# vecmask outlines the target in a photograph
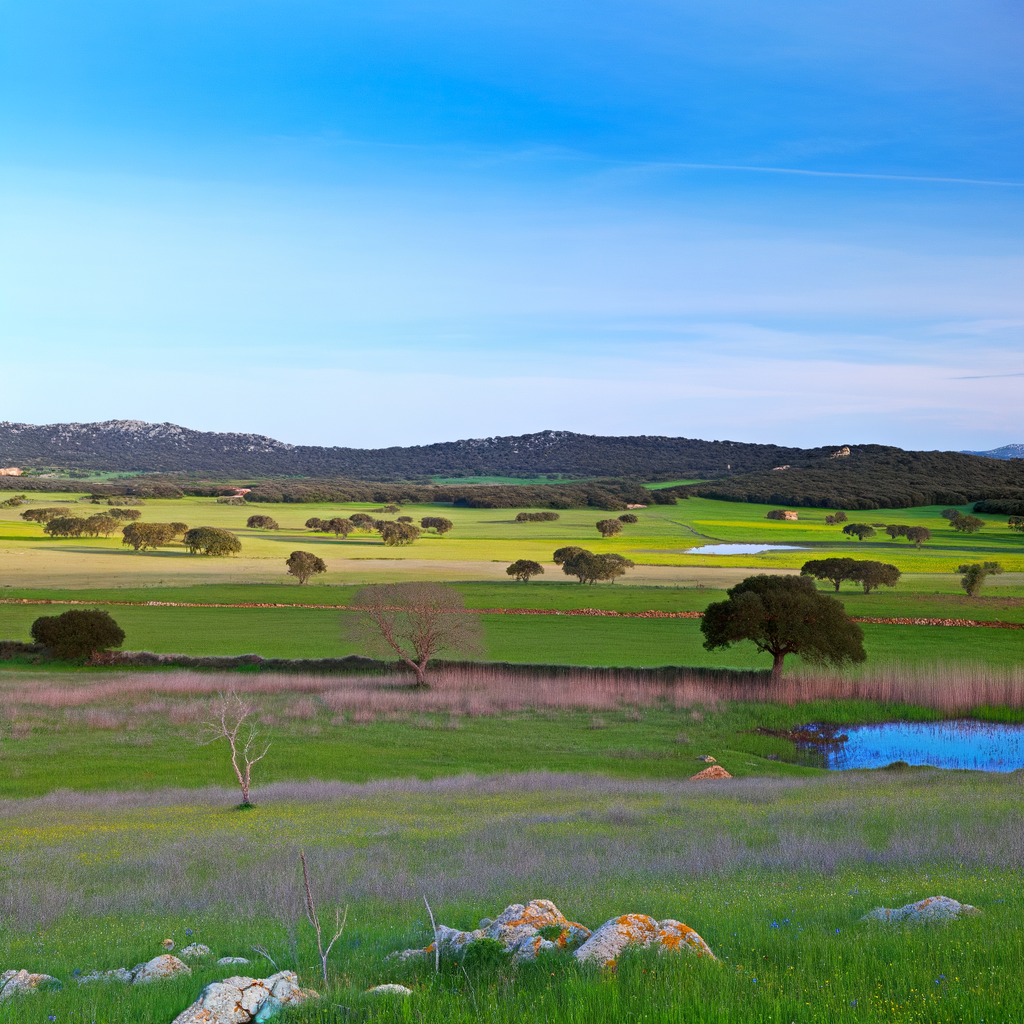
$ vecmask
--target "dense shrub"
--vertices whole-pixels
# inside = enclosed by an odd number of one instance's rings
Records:
[[[856,537],[860,542],[875,535],[876,531],[871,525],[860,523],[851,523],[843,528],[842,533],[849,537]]]
[[[275,530],[279,529],[279,524],[272,517],[265,515],[253,515],[247,518],[247,527],[253,529],[262,529]]]
[[[535,561],[526,559],[519,559],[507,567],[506,572],[509,575],[519,581],[528,582],[532,576],[539,575],[544,573],[544,569],[540,564]]]
[[[631,525],[636,524],[640,521],[635,514],[627,513],[622,515],[618,516],[618,520],[623,523]]]
[[[420,528],[404,523],[383,521],[377,524],[377,528],[386,546],[403,546],[413,543],[420,535]]]
[[[601,581],[612,581],[625,573],[627,569],[633,567],[635,563],[620,555],[613,553],[599,555],[576,546],[568,546],[555,550],[552,561],[561,566],[564,573],[570,576],[576,576],[579,582],[591,584]]]
[[[974,504],[973,511],[977,513],[1019,516],[1024,516],[1024,498],[999,498],[980,501]]]
[[[152,549],[169,544],[174,538],[177,532],[176,527],[185,525],[183,524],[146,523],[136,522],[122,528],[122,545],[131,546],[135,551]]]
[[[957,571],[961,576],[961,584],[968,596],[976,596],[988,575],[1001,574],[1004,570],[999,562],[985,562],[983,563],[963,564],[958,567]]]
[[[847,522],[848,517],[845,512],[841,511],[836,512],[836,513],[825,516],[825,525],[836,525]]]
[[[36,619],[31,628],[31,636],[38,643],[53,650],[58,658],[75,658],[89,656],[112,647],[118,647],[124,642],[125,633],[107,612],[96,610],[70,610],[58,616],[45,616]]]
[[[623,527],[621,522],[617,519],[607,519],[596,522],[595,526],[602,537],[608,538],[620,533]]]
[[[189,530],[184,534],[183,541],[186,548],[193,554],[200,553],[211,556],[224,556],[241,552],[242,545],[235,535],[226,530],[210,527],[198,527]]]
[[[85,524],[85,520],[79,517],[67,516],[56,516],[48,521],[44,527],[44,532],[50,536],[59,537],[81,537]]]
[[[452,530],[453,524],[451,520],[443,517],[423,517],[420,522],[421,527],[426,530],[433,528],[438,535],[443,535]],[[402,522],[402,516],[398,521]]]
[[[29,509],[19,515],[24,520],[29,522],[46,523],[56,517],[63,515],[65,510],[58,507],[46,507]]]
[[[959,532],[971,534],[975,533],[985,526],[985,522],[981,519],[972,515],[963,515],[958,513],[958,515],[950,520],[950,526]]]
[[[542,512],[521,512],[516,515],[515,522],[544,522],[555,521],[560,518],[558,512],[548,511]]]

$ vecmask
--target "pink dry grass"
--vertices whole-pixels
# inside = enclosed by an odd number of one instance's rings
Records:
[[[422,712],[478,716],[530,710],[603,712],[666,705],[672,707],[714,707],[721,701],[794,704],[821,700],[863,700],[928,707],[947,713],[962,713],[981,706],[1024,707],[1024,670],[948,665],[931,667],[879,666],[857,674],[803,672],[787,676],[774,686],[767,674],[687,671],[671,676],[658,672],[574,670],[549,674],[529,668],[518,670],[506,666],[464,665],[435,668],[429,690],[412,690],[409,675],[328,675],[276,673],[243,674],[192,671],[117,673],[98,681],[81,682],[40,677],[9,689],[6,703],[57,709],[113,704],[135,704],[137,710],[161,707],[159,698],[178,698],[167,710],[176,725],[199,720],[205,715],[205,698],[226,690],[255,694],[293,696],[284,713],[293,719],[314,717],[320,702],[334,715],[343,714],[358,722]]]

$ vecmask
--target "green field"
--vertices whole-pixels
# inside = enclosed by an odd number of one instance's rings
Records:
[[[573,616],[523,616],[486,614],[482,616],[487,659],[501,662],[651,667],[669,665],[741,668],[769,668],[772,660],[745,642],[726,650],[705,652],[698,620],[592,618]],[[296,608],[202,608],[122,607],[109,609],[126,633],[125,649],[196,655],[256,655],[283,658],[323,658],[365,653],[343,637],[343,612]],[[865,644],[870,663],[902,663],[914,665],[970,661],[993,666],[1020,664],[1024,633],[1018,631],[954,627],[864,624]],[[42,614],[58,614],[68,606],[0,605],[0,634],[9,639],[28,641],[31,622]],[[797,668],[800,659],[791,656],[790,667]]]
[[[77,668],[19,659],[0,669],[0,809],[8,825],[0,842],[0,958],[6,967],[48,971],[65,982],[63,991],[0,1003],[0,1021],[169,1024],[206,983],[239,970],[196,964],[192,978],[146,988],[78,987],[73,972],[133,965],[158,953],[161,939],[206,942],[217,955],[250,956],[254,975],[274,970],[250,948],[257,943],[326,997],[280,1019],[299,1022],[597,1022],[929,1024],[1014,1020],[1021,1000],[1020,775],[914,769],[826,774],[780,732],[811,722],[855,723],[942,718],[945,694],[960,686],[969,712],[991,720],[1019,721],[1020,707],[983,706],[980,687],[1020,667],[1024,630],[864,624],[867,666],[832,683],[787,658],[797,703],[726,698],[711,683],[631,684],[634,674],[520,672],[455,669],[427,691],[410,691],[398,677]],[[640,522],[605,542],[593,527],[604,510],[572,510],[553,523],[515,524],[514,511],[405,507],[411,516],[444,514],[456,524],[449,537],[424,536],[409,548],[385,548],[376,534],[329,539],[303,530],[305,519],[350,513],[360,506],[226,506],[207,498],[147,502],[144,519],[229,527],[243,540],[239,558],[191,557],[179,546],[136,555],[115,540],[50,540],[11,510],[0,510],[0,597],[53,601],[50,605],[0,604],[0,638],[27,639],[32,620],[82,601],[107,607],[127,632],[125,649],[187,654],[314,658],[363,653],[342,637],[346,612],[295,604],[348,605],[357,585],[384,580],[439,579],[458,586],[469,608],[700,612],[748,573],[796,571],[805,560],[834,552],[895,562],[905,574],[897,588],[865,595],[848,584],[838,595],[852,615],[1024,621],[1024,540],[996,516],[974,537],[954,534],[933,508],[852,515],[851,520],[928,525],[935,538],[919,552],[903,543],[846,541],[820,510],[802,510],[796,524],[763,519],[767,508],[697,499],[639,511]],[[686,920],[710,942],[720,962],[640,953],[624,955],[614,973],[584,969],[564,954],[519,967],[504,961],[484,968],[385,963],[388,951],[429,941],[422,896],[446,925],[470,926],[514,901],[547,897],[590,927],[627,910]],[[578,666],[768,668],[750,644],[704,652],[698,620],[486,613],[481,616],[489,661]],[[247,694],[271,749],[255,769],[257,809],[240,813],[223,742],[203,745],[212,700],[228,688]],[[297,850],[306,849],[321,902],[349,904],[349,923],[323,986],[300,892]],[[938,892],[980,906],[982,916],[941,927],[884,927],[859,921],[875,905],[897,906]],[[549,562],[553,548],[571,543],[627,555],[638,565],[616,585],[580,587]],[[917,705],[845,700],[841,686],[908,675]],[[314,551],[329,563],[323,582],[301,588],[284,577],[283,560],[296,548]],[[960,562],[993,559],[1007,568],[974,599],[963,595],[954,571]],[[710,541],[794,544],[804,550],[735,556],[689,554]],[[503,568],[518,557],[547,564],[542,581],[513,584]],[[703,754],[713,755],[734,781],[689,784]],[[406,1002],[368,997],[367,986],[399,981],[415,991]],[[248,531],[244,519],[254,513],[274,515],[281,531]],[[153,601],[193,603],[202,607],[123,606]],[[249,602],[285,605],[272,608],[209,607]]]
[[[983,517],[988,525],[975,535],[961,535],[950,529],[935,507],[863,514],[863,520],[929,526],[934,538],[921,549],[880,536],[864,542],[845,540],[839,528],[824,525],[826,510],[801,510],[799,523],[765,520],[769,507],[698,499],[637,511],[641,522],[627,526],[617,538],[602,540],[593,524],[609,515],[600,509],[565,510],[554,523],[516,523],[514,510],[458,509],[447,506],[408,506],[402,511],[416,519],[442,511],[456,525],[445,538],[426,533],[411,546],[387,548],[376,534],[357,533],[344,540],[312,534],[302,527],[307,518],[349,514],[370,505],[225,505],[204,497],[149,501],[143,510],[145,521],[176,521],[231,529],[242,539],[242,555],[228,560],[189,556],[179,544],[150,553],[133,553],[116,539],[50,539],[38,525],[21,522],[18,509],[0,509],[0,587],[58,588],[282,581],[284,560],[297,546],[317,553],[328,562],[330,579],[341,582],[386,578],[501,579],[506,565],[520,557],[545,563],[549,574],[559,572],[549,561],[555,547],[578,543],[598,552],[614,551],[633,559],[639,567],[626,578],[641,582],[694,583],[704,576],[713,583],[719,570],[793,570],[809,558],[834,553],[892,561],[905,573],[942,575],[954,587],[951,575],[962,561],[998,559],[1009,573],[1024,573],[1024,535],[1010,532],[1003,517]],[[797,545],[801,550],[737,556],[688,554],[692,548],[716,541]],[[67,495],[33,496],[33,505],[62,505],[84,516],[104,507],[78,503]],[[253,513],[274,515],[282,528],[278,531],[247,530],[245,520]]]
[[[231,812],[228,794],[157,794],[139,799],[73,798],[5,806],[3,902],[10,926],[0,939],[4,963],[50,972],[65,982],[64,991],[0,1004],[0,1021],[33,1024],[54,1020],[167,1024],[206,983],[239,970],[197,964],[191,978],[145,987],[77,986],[72,972],[132,965],[158,953],[162,939],[205,942],[218,955],[250,956],[254,975],[274,970],[250,949],[260,943],[281,967],[297,968],[304,983],[321,989],[325,998],[281,1019],[310,1022],[425,1020],[444,1022],[592,1021],[761,1022],[834,1020],[843,1024],[937,1024],[1015,1020],[1021,1000],[1022,901],[1012,844],[1022,830],[1018,783],[1009,778],[928,771],[813,780],[748,780],[723,788],[671,783],[626,783],[579,776],[534,776],[346,789],[295,785],[264,793],[255,812]],[[467,928],[513,901],[550,898],[570,917],[592,927],[624,911],[685,920],[711,944],[718,962],[683,955],[625,955],[614,972],[585,969],[560,953],[530,965],[432,969],[432,964],[384,962],[388,952],[429,941],[424,893],[440,922]],[[348,927],[330,959],[328,987],[322,985],[312,932],[303,916],[297,860],[299,846],[305,849],[324,917],[336,903],[349,906]],[[981,908],[981,915],[944,926],[892,928],[859,920],[876,905],[895,907],[938,891]],[[368,986],[404,982],[415,993],[401,1004],[364,995]],[[955,862],[943,836],[958,835]]]

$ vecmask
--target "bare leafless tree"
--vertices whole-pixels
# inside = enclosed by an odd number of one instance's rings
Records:
[[[426,672],[430,660],[440,654],[467,656],[482,653],[482,628],[479,616],[466,611],[462,596],[454,587],[431,582],[366,585],[358,594],[351,605],[359,611],[350,622],[350,638],[368,653],[387,658],[396,656],[416,673],[416,686],[427,687]]]
[[[304,850],[300,856],[302,866],[305,890],[307,915],[316,933],[319,954],[321,959],[324,985],[327,986],[327,960],[333,946],[344,930],[347,919],[348,906],[342,912],[341,908],[336,908],[335,913],[336,932],[325,949],[323,943],[321,927],[312,894]]]
[[[231,752],[231,761],[242,795],[242,807],[248,808],[252,805],[249,798],[252,767],[265,756],[269,749],[269,741],[264,745],[256,724],[252,717],[256,711],[255,706],[232,692],[219,694],[206,725],[208,735],[207,744],[226,738]]]

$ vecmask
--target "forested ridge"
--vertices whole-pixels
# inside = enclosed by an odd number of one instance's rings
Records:
[[[425,480],[431,477],[499,476],[514,477],[631,477],[654,480],[718,476],[734,472],[749,472],[827,455],[833,448],[807,450],[774,445],[655,436],[609,437],[550,430],[527,435],[470,439],[419,446],[368,449],[290,445],[262,435],[201,432],[174,425],[121,420],[89,424],[60,424],[41,426],[0,422],[0,466],[49,467],[115,472],[218,474],[228,478],[290,476],[386,481]]]
[[[252,488],[244,500],[255,503],[375,502],[384,503],[448,502],[471,507],[512,508],[621,508],[629,504],[652,504],[695,495],[734,501],[844,509],[897,508],[934,504],[957,505],[992,499],[1024,500],[1024,459],[1001,460],[954,452],[911,452],[878,444],[809,449],[668,437],[603,437],[555,431],[512,437],[460,441],[408,448],[362,449],[291,446],[260,435],[203,433],[165,424],[113,421],[103,424],[32,426],[0,422],[0,465],[146,474],[99,484],[34,476],[0,477],[0,490],[91,490],[102,495],[169,497],[185,494],[220,496],[234,493],[228,481]],[[546,484],[433,484],[432,476],[548,477]],[[648,490],[641,484],[689,477],[704,478],[700,484]]]
[[[897,508],[939,504],[958,505],[990,498],[1024,498],[1024,460],[999,460],[952,452],[915,452],[878,445],[851,446],[849,456],[814,460],[779,471],[743,473],[681,489],[686,493],[732,501],[845,509]]]

